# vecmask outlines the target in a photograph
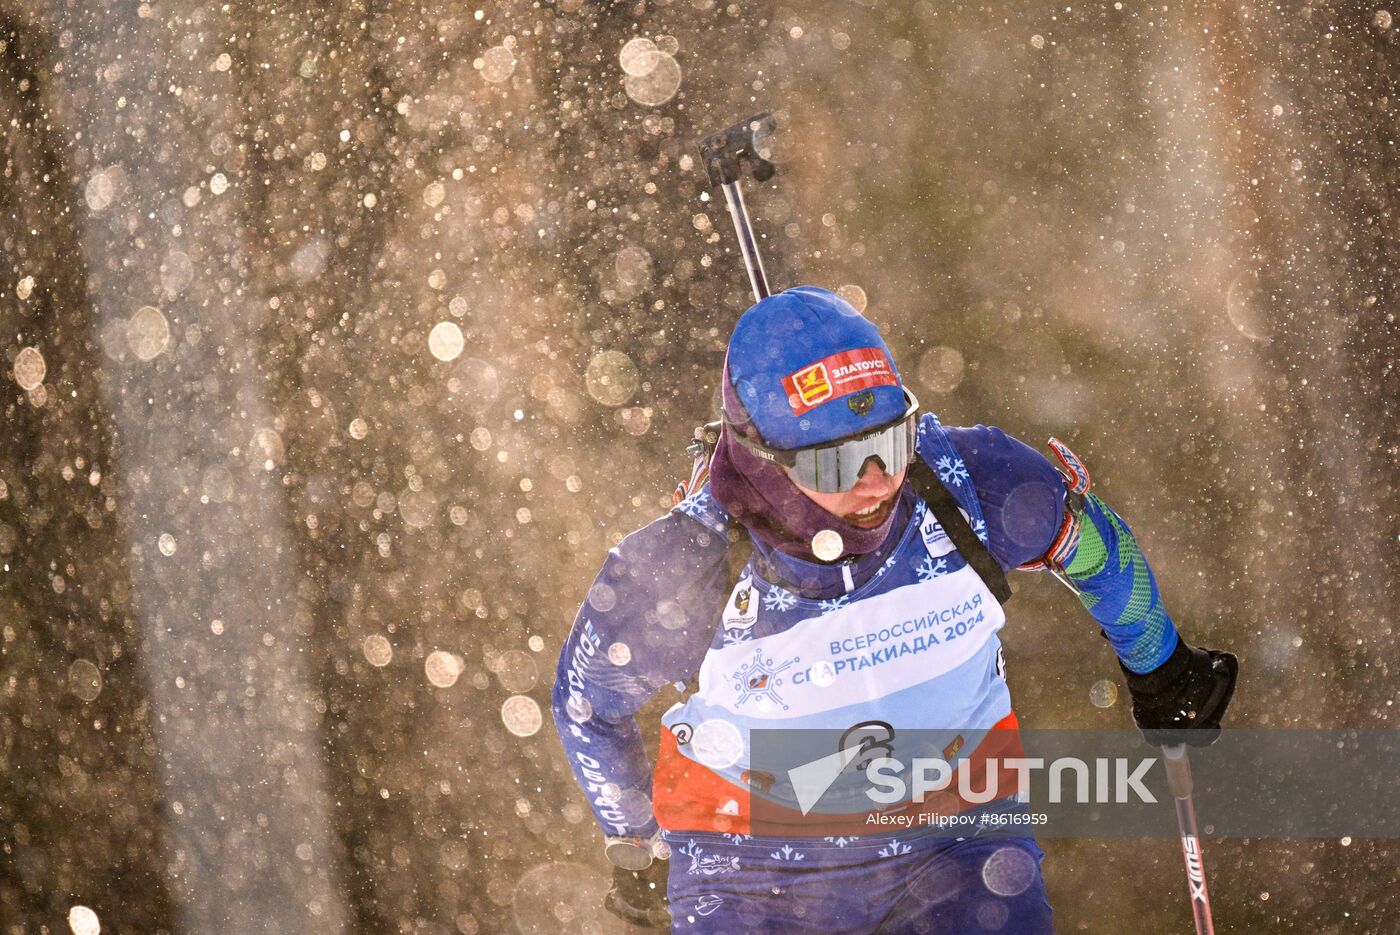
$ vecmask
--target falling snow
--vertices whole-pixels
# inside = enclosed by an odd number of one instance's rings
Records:
[[[669,509],[694,426],[713,417],[728,328],[749,300],[722,197],[708,191],[693,141],[757,109],[777,111],[777,179],[745,188],[773,284],[827,284],[882,325],[909,389],[947,425],[995,424],[1037,448],[1053,433],[1079,450],[1152,559],[1167,606],[1189,634],[1239,652],[1246,670],[1232,713],[1243,726],[1393,726],[1396,195],[1400,163],[1393,141],[1400,78],[1394,5],[1069,5],[588,3],[70,3],[17,0],[0,13],[5,135],[0,192],[0,408],[0,932],[278,932],[615,932],[598,832],[546,716],[559,647],[581,602],[634,600],[627,585],[589,590],[609,548]],[[1237,931],[1384,931],[1396,862],[1382,841],[1212,842],[1211,860]],[[1096,630],[1052,580],[1020,574],[1003,636],[1019,718],[1037,726],[1124,727],[1130,707]],[[1181,888],[1130,885],[1180,872],[1173,842],[1044,842],[1058,924],[1067,932],[1180,929]],[[662,594],[645,607],[664,638],[704,623],[707,611]],[[984,865],[990,893],[1015,893],[1028,880],[1025,852],[1009,849]],[[695,743],[713,765],[736,763],[744,743],[717,721],[697,726]],[[648,647],[598,646],[622,679]],[[646,738],[675,695],[668,687],[641,715]],[[701,492],[678,509],[713,522],[715,505]],[[731,872],[692,843],[683,866]],[[763,610],[789,611],[796,596],[771,588]],[[952,461],[936,465],[946,484],[970,480]]]

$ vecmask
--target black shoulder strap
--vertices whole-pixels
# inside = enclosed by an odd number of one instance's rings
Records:
[[[958,551],[983,581],[1000,603],[1005,604],[1011,598],[1012,593],[1005,573],[976,534],[960,510],[958,502],[922,457],[916,457],[910,462],[908,478],[915,490],[928,506]]]

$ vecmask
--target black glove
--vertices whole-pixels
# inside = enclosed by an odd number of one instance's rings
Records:
[[[666,898],[669,861],[656,859],[645,870],[633,871],[614,866],[612,885],[604,901],[604,907],[614,915],[635,926],[654,929],[665,929],[669,927],[670,921]]]
[[[1133,702],[1132,713],[1147,742],[1155,747],[1186,743],[1196,746],[1206,746],[1218,739],[1221,720],[1232,697],[1238,672],[1238,660],[1232,653],[1191,647],[1179,638],[1176,648],[1161,666],[1149,673],[1137,674],[1123,667]]]

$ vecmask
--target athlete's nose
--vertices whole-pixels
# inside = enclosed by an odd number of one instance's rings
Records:
[[[866,461],[853,491],[857,493],[882,499],[888,496],[893,485],[893,479],[885,470],[880,460],[873,456]]]

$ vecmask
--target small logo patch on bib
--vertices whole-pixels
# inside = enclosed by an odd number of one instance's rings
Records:
[[[723,628],[730,630],[747,630],[753,627],[757,618],[757,607],[754,597],[752,578],[747,575],[737,583],[726,605],[723,617]]]

